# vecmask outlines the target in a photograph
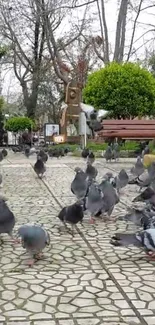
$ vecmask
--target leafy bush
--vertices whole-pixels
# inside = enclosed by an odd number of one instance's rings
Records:
[[[68,148],[70,152],[73,152],[77,150],[80,146],[79,146],[76,144],[70,144],[64,143],[66,144],[58,144],[53,146],[53,144],[51,147],[51,145],[48,147],[54,150],[56,148],[64,148],[62,149]]]
[[[85,103],[93,105],[97,109],[104,109],[110,111],[111,117],[119,119],[122,118],[133,118],[137,116],[155,115],[155,80],[153,76],[146,70],[142,68],[137,64],[129,63],[120,64],[113,62],[105,67],[89,75],[87,83],[85,88],[83,91],[83,96]]]
[[[9,119],[8,119],[5,125],[6,130],[14,132],[22,131],[26,129],[30,130],[34,128],[34,123],[30,118],[26,117],[13,117]]]
[[[125,142],[121,147],[121,150],[129,151],[133,150],[133,151],[139,148],[139,143],[135,141],[129,141]]]
[[[108,145],[107,143],[100,143],[88,142],[87,147],[88,148],[93,151],[95,151],[102,150],[103,151],[104,149],[105,151]]]

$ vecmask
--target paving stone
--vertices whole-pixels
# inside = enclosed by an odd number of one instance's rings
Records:
[[[42,304],[37,302],[29,301],[28,301],[24,307],[25,309],[33,312],[35,313],[39,312],[38,313],[42,311]]]
[[[154,325],[155,323],[155,316],[153,317],[144,317],[144,318],[148,325]]]
[[[52,325],[56,325],[55,321],[53,320],[47,321],[49,320],[45,321],[47,320],[44,320],[44,324],[43,323],[43,321],[38,321],[33,323],[33,325]],[[18,324],[17,323],[17,325],[18,325]]]
[[[11,291],[7,291],[7,290],[3,292],[2,293],[2,299],[7,300],[13,300],[15,297],[15,293]]]
[[[67,234],[59,231],[59,221],[55,218],[61,208],[50,193],[54,194],[63,206],[76,201],[70,190],[70,185],[74,175],[75,165],[85,169],[85,163],[81,158],[63,157],[59,162],[54,158],[48,161],[45,180],[52,193],[49,192],[43,181],[38,180],[34,174],[30,163],[34,164],[36,157],[32,157],[28,160],[21,154],[14,155],[9,152],[9,162],[5,160],[1,163],[5,177],[2,191],[9,198],[8,204],[15,214],[17,222],[15,228],[15,232],[21,224],[37,222],[44,225],[51,234],[51,242],[45,251],[45,259],[37,262],[30,270],[26,264],[28,256],[22,255],[24,251],[19,245],[13,247],[7,235],[5,243],[2,247],[2,256],[0,260],[0,303],[2,310],[0,318],[1,323],[6,319],[8,325],[14,325],[13,321],[18,325],[102,325],[103,321],[110,325],[130,325],[134,323],[138,324],[142,323],[136,316],[140,314],[148,324],[155,324],[155,309],[154,302],[155,296],[154,263],[143,260],[135,260],[135,253],[139,258],[139,250],[134,248],[124,248],[114,247],[109,244],[109,237],[118,230],[125,231],[127,225],[121,221],[110,223],[101,221],[98,219],[94,225],[88,224],[86,216],[84,227],[78,226],[86,240],[86,243],[77,232],[73,239]],[[114,168],[114,175],[123,167],[130,169],[132,164],[117,163],[108,165],[101,159],[95,162],[99,172],[97,180],[101,180],[104,174]],[[121,196],[121,201],[130,205],[133,198],[136,194],[136,187],[128,185]],[[113,216],[121,215],[126,212],[125,206],[120,202],[114,210]],[[122,294],[122,290],[126,294],[138,312],[136,315]],[[94,257],[93,249],[105,266]],[[90,248],[86,246],[89,241]]]
[[[74,321],[72,320],[66,319],[68,320],[59,320],[59,325],[74,325]]]
[[[47,319],[51,319],[52,317],[52,315],[51,314],[43,313],[37,313],[39,314],[35,314],[31,316],[30,317],[31,320],[40,319],[44,319],[42,320]]]
[[[77,324],[80,325],[95,325],[99,324],[100,320],[98,319],[93,319],[95,318],[91,319],[87,319],[81,320],[77,320]]]
[[[75,312],[77,309],[77,307],[75,306],[64,304],[59,304],[58,308],[60,312],[71,313]]]

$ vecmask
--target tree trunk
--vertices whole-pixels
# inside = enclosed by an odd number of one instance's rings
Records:
[[[114,56],[113,60],[117,62],[122,62],[124,53],[125,41],[126,25],[126,21],[128,5],[128,0],[122,0],[121,3],[119,11],[117,25],[116,32],[115,47]]]

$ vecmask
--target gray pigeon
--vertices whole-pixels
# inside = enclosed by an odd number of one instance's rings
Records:
[[[104,155],[104,157],[106,160],[106,162],[110,161],[111,162],[113,155],[112,149],[111,146],[108,146]]]
[[[113,174],[110,172],[108,172],[104,174],[103,179],[104,180],[105,179],[109,181],[113,178]]]
[[[145,171],[144,172],[144,173],[134,179],[129,181],[128,183],[131,184],[135,184],[139,186],[140,187],[140,191],[143,187],[147,187],[150,186],[153,181],[155,181],[155,163],[151,163],[153,164]]]
[[[150,154],[150,150],[149,145],[146,145],[146,146],[142,152],[142,157],[143,157],[148,154]]]
[[[102,192],[104,197],[103,199],[104,205],[103,203],[102,213],[107,212],[108,216],[110,217],[114,208],[114,207],[118,202],[119,204],[119,198],[114,188],[110,182],[105,179],[106,180],[103,180],[99,186]]]
[[[93,223],[94,223],[94,221],[93,217],[99,213],[99,211],[101,211],[103,207],[104,202],[103,201],[103,194],[101,190],[100,190],[96,184],[92,183],[89,188],[88,193],[87,195],[85,204],[86,210],[88,210],[91,216],[90,217],[90,222]]]
[[[136,176],[141,176],[139,175],[143,174],[144,170],[145,170],[143,164],[141,160],[141,157],[137,157],[137,160],[134,167],[131,168],[131,173]]]
[[[87,158],[88,163],[93,164],[95,160],[95,154],[94,156],[93,152],[90,152]]]
[[[135,224],[135,225],[139,227],[143,227],[144,230],[151,228],[155,228],[155,211],[150,211],[152,210],[144,208],[146,209],[130,208],[132,209],[129,209],[128,213],[123,216],[119,217],[118,216],[118,220],[123,220],[127,222],[131,222]]]
[[[74,227],[78,222],[82,223],[84,217],[83,210],[83,202],[77,202],[69,206],[64,207],[60,212],[58,215],[58,218],[64,223],[65,227],[67,222],[68,223],[71,224],[72,228],[72,236],[74,236]]]
[[[0,163],[2,161],[4,156],[3,155],[2,151],[0,151]]]
[[[115,161],[119,159],[119,147],[118,143],[114,143],[113,150],[113,158]]]
[[[34,170],[39,178],[42,178],[46,170],[45,166],[41,158],[41,157],[38,156],[37,160],[34,166]]]
[[[142,193],[141,191],[141,194],[134,198],[133,201],[134,202],[146,202],[146,203],[148,202],[153,205],[155,206],[155,192],[151,187],[147,187]]]
[[[48,156],[44,150],[40,150],[37,156],[38,157],[36,158],[41,157],[42,160],[45,164],[47,162],[48,158]]]
[[[8,155],[8,151],[4,148],[3,147],[2,152],[3,157],[6,157]]]
[[[146,252],[152,257],[154,257],[155,255],[155,229],[145,229],[147,230],[140,231],[136,233],[129,233],[131,234],[123,233],[116,233],[112,238],[110,242],[112,245],[117,246],[126,246],[133,245],[137,247],[143,247]]]
[[[26,157],[29,158],[30,154],[30,148],[28,147],[26,147],[24,152]]]
[[[0,185],[2,185],[2,174],[0,174]]]
[[[76,170],[75,168],[76,173],[75,177],[71,184],[71,189],[72,193],[76,196],[78,200],[80,200],[84,198],[87,192],[88,188],[88,182],[86,178],[87,178],[87,176],[81,169],[77,167]]]
[[[89,181],[95,180],[97,176],[98,172],[96,168],[89,163],[89,160],[87,163],[87,167],[85,172],[87,176]]]
[[[125,170],[123,169],[119,172],[118,176],[115,177],[113,182],[112,183],[112,184],[117,190],[119,194],[120,189],[124,188],[128,183],[129,179],[129,178]]]
[[[0,234],[5,233],[6,233],[15,241],[16,241],[13,237],[12,232],[15,225],[15,219],[14,215],[7,205],[5,201],[7,201],[1,197],[0,198]]]
[[[18,236],[21,237],[23,249],[24,247],[28,253],[29,252],[31,254],[32,258],[33,259],[29,261],[29,265],[32,266],[34,263],[34,258],[39,259],[42,251],[46,246],[50,244],[50,237],[47,231],[45,231],[42,227],[35,225],[23,225],[25,226],[21,226],[18,230]]]

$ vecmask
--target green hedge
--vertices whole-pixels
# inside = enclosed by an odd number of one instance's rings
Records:
[[[138,149],[139,147],[139,143],[135,141],[128,141],[119,147],[121,151],[134,151]],[[108,145],[107,143],[100,143],[88,142],[87,144],[87,148],[88,148],[94,152],[101,151],[107,150],[106,149]],[[70,148],[68,149],[72,152],[79,151],[80,147],[80,145],[76,144],[69,144],[65,143],[67,144],[62,144],[56,145],[56,149],[57,148]],[[151,140],[149,146],[151,150],[152,153],[154,151],[155,154],[155,145]],[[55,147],[55,146],[49,146],[54,149]]]

